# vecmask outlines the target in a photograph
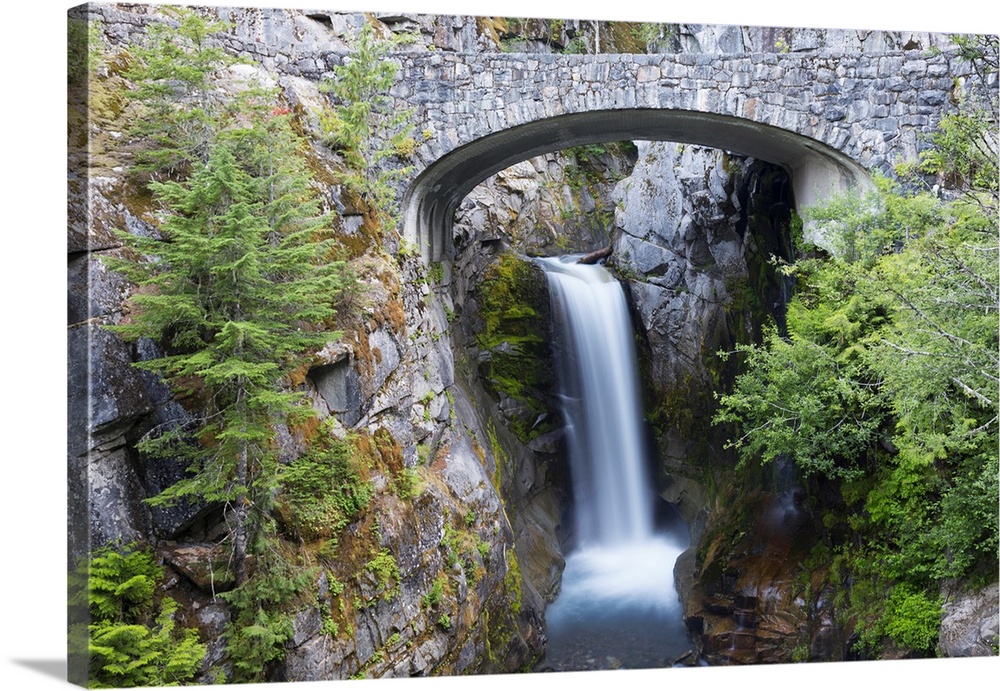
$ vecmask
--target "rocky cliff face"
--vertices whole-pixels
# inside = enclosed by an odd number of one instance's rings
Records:
[[[515,671],[529,667],[542,652],[544,603],[556,587],[558,552],[548,506],[526,499],[541,483],[535,476],[535,457],[494,418],[496,403],[483,394],[475,368],[464,379],[457,376],[448,315],[454,311],[450,267],[430,268],[406,253],[389,254],[375,241],[367,207],[335,182],[322,191],[359,283],[338,324],[345,337],[322,348],[294,386],[308,395],[322,425],[279,430],[280,456],[286,464],[301,456],[309,440],[322,433],[349,440],[372,459],[368,478],[374,493],[361,517],[345,529],[335,566],[318,571],[307,596],[293,613],[293,634],[269,678],[293,680]],[[94,8],[89,18],[99,22],[110,63],[73,105],[80,120],[79,156],[71,161],[71,222],[69,239],[70,555],[75,562],[105,544],[138,543],[152,547],[167,570],[165,593],[181,604],[180,623],[196,627],[210,648],[203,668],[207,682],[231,667],[223,636],[231,614],[217,594],[233,587],[225,574],[224,528],[218,506],[196,502],[154,509],[144,502],[184,476],[184,463],[147,459],[135,449],[138,439],[159,424],[182,424],[191,414],[160,380],[131,366],[158,354],[152,342],[126,343],[102,327],[120,322],[135,287],[106,268],[101,258],[124,252],[115,232],[156,235],[159,221],[154,200],[126,173],[132,163],[127,133],[133,112],[123,94],[129,87],[113,61],[129,59],[123,49],[150,21],[163,21],[153,8]],[[299,76],[313,68],[293,61],[296,41],[330,41],[330,32],[348,34],[367,19],[359,15],[314,18],[300,12],[223,10],[219,16],[233,23],[231,43],[260,43],[259,63],[232,68],[212,88],[230,90],[253,79],[280,86],[291,107],[323,100],[315,81]],[[337,181],[342,165],[335,154],[314,143],[309,164],[318,179]],[[302,539],[284,545],[300,561],[315,563],[314,546]],[[390,553],[395,571],[386,576],[371,567],[371,554]],[[445,46],[465,35],[425,21]],[[308,135],[316,123],[305,116],[300,123]]]
[[[700,482],[721,449],[708,423],[714,403],[713,392],[719,391],[732,368],[718,353],[755,337],[765,320],[781,321],[785,287],[769,263],[792,256],[791,226],[793,203],[786,173],[774,166],[708,149],[665,143],[639,143],[638,162],[631,176],[617,185],[614,193],[617,204],[612,265],[627,282],[634,309],[647,385],[647,412],[656,428],[663,469],[673,489],[666,491],[700,536],[706,497],[683,478]]]
[[[733,375],[732,364],[719,354],[756,338],[765,321],[781,327],[788,287],[775,270],[775,263],[793,258],[793,201],[785,172],[762,162],[728,156],[724,152],[667,144],[640,143],[638,162],[631,176],[618,184],[613,265],[627,281],[634,309],[647,385],[646,401],[660,450],[661,495],[678,508],[691,530],[692,546],[678,561],[675,571],[686,623],[709,664],[788,662],[793,659],[841,659],[846,648],[846,634],[835,622],[825,564],[804,568],[819,530],[800,502],[803,495],[791,475],[746,487],[746,476],[731,473],[734,461],[725,449],[722,433],[711,426],[715,393],[722,392]]]

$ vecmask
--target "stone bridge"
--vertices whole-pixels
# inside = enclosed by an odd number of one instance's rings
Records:
[[[867,47],[864,42],[843,42],[843,48],[788,52],[691,52],[648,54],[527,54],[468,52],[477,42],[471,34],[450,50],[415,50],[395,55],[401,69],[392,92],[398,109],[416,109],[413,121],[418,142],[413,169],[400,188],[405,238],[420,247],[425,260],[445,259],[452,254],[451,227],[454,209],[473,188],[490,175],[527,158],[575,145],[625,140],[675,141],[714,147],[780,164],[791,174],[797,204],[804,208],[851,186],[868,184],[872,170],[891,174],[896,163],[914,160],[943,113],[952,108],[973,70],[951,48],[929,49],[933,41],[897,43],[902,49]],[[222,37],[224,45],[235,53],[251,56],[281,75],[319,81],[346,58],[347,50],[328,29],[345,20],[335,13],[224,10],[222,17],[235,22],[233,32]],[[135,14],[130,6],[91,5],[110,39],[125,44],[155,18],[151,13]],[[459,20],[467,35],[477,22]],[[997,89],[996,74],[988,88]]]
[[[894,164],[914,160],[925,143],[922,137],[956,101],[958,89],[971,70],[953,54],[930,55],[925,51],[900,51],[886,54],[661,54],[597,55],[424,53],[401,56],[401,75],[392,93],[401,108],[414,108],[418,146],[414,169],[402,201],[404,238],[420,247],[423,258],[436,261],[452,255],[451,222],[457,205],[477,184],[496,172],[527,158],[575,145],[623,140],[665,140],[714,147],[780,164],[791,173],[797,205],[803,207],[856,185],[870,184],[870,171],[892,172]]]

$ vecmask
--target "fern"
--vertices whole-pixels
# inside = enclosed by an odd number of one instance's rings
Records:
[[[163,577],[163,570],[152,553],[133,544],[117,549],[109,546],[95,552],[89,562],[81,568],[86,576],[91,623],[88,628],[88,650],[91,687],[98,688],[175,685],[191,681],[199,669],[208,649],[199,640],[197,630],[192,628],[177,628],[174,616],[178,604],[168,596],[157,600],[156,595]]]

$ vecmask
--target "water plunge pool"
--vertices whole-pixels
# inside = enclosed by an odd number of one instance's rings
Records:
[[[692,648],[691,640],[684,626],[679,598],[673,583],[673,565],[686,546],[666,536],[657,536],[644,541],[618,546],[602,546],[579,549],[568,555],[560,595],[546,610],[548,641],[545,658],[540,668],[561,671],[621,668],[630,669],[669,667]]]

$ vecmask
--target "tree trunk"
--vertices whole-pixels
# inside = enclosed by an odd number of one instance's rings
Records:
[[[241,586],[248,579],[247,556],[247,549],[249,540],[248,511],[249,500],[245,493],[240,493],[235,499],[235,506],[233,513],[235,519],[234,540],[234,574],[236,587]],[[243,487],[247,487],[247,453],[245,447],[241,452],[237,467],[237,482]]]

